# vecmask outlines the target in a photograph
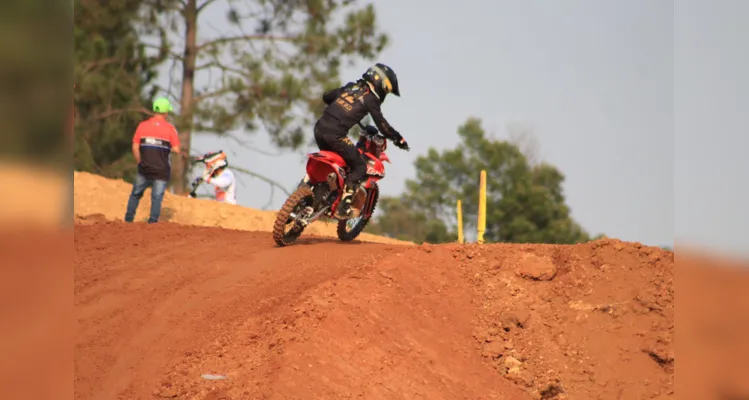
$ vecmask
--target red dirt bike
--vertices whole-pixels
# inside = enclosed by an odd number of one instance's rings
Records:
[[[356,238],[371,219],[379,198],[379,188],[377,182],[385,176],[384,166],[383,162],[391,162],[386,153],[387,141],[373,126],[365,127],[359,124],[364,130],[360,132],[360,138],[356,146],[367,164],[366,175],[353,197],[350,207],[351,211],[347,217],[339,217],[336,212],[340,204],[344,180],[349,170],[341,156],[331,151],[321,151],[308,154],[305,176],[295,192],[291,194],[277,214],[273,229],[273,237],[278,246],[287,246],[299,238],[306,227],[323,216],[329,218],[338,220],[337,231],[338,238],[343,241],[350,241]]]

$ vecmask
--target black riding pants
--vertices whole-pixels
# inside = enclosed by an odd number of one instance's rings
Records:
[[[320,150],[334,152],[338,154],[343,158],[350,170],[345,180],[345,184],[350,188],[359,183],[366,176],[366,164],[358,150],[346,135],[342,136],[339,132],[319,126],[315,126],[314,135],[316,143]]]

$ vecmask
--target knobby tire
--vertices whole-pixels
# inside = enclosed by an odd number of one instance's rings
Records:
[[[289,245],[298,239],[301,235],[305,227],[300,228],[295,226],[295,227],[299,231],[286,233],[284,231],[291,214],[300,202],[304,201],[305,198],[313,196],[313,193],[309,186],[304,185],[297,188],[297,189],[286,201],[277,214],[277,217],[273,229],[273,238],[278,246],[285,246]]]

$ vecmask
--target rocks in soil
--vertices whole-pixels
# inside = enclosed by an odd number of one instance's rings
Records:
[[[519,368],[515,367],[515,368],[508,370],[506,377],[511,381],[517,384],[526,386],[527,387],[532,387],[535,381],[533,374],[527,370],[523,370]]]
[[[642,351],[646,353],[650,358],[667,371],[673,371],[674,359],[674,350],[671,345],[661,340],[658,340],[643,347]]]
[[[520,260],[516,268],[516,273],[521,277],[532,280],[545,281],[549,281],[553,279],[557,272],[557,267],[550,259],[538,256],[527,252]]]
[[[486,268],[475,259],[466,274],[481,276],[474,284],[481,299],[480,327],[498,327],[498,334],[485,328],[478,328],[476,337],[484,351],[484,343],[498,342],[492,364],[500,375],[540,399],[587,398],[616,398],[623,390],[632,398],[653,398],[663,393],[673,393],[673,312],[673,262],[670,254],[660,249],[612,240],[603,241],[572,247],[555,246],[514,248],[508,244],[493,251],[485,251]],[[632,359],[653,360],[635,367],[627,367]],[[618,360],[614,365],[604,360]],[[502,267],[490,271],[495,264]]]
[[[530,312],[526,309],[519,308],[512,310],[503,312],[500,316],[500,321],[501,326],[504,330],[509,331],[516,328],[525,328],[530,320]]]
[[[175,388],[171,387],[167,387],[160,390],[158,390],[154,391],[154,395],[160,398],[175,398],[179,396],[179,393]]]
[[[532,372],[525,368],[521,361],[511,356],[506,356],[502,358],[502,370],[506,378],[515,383],[521,385],[528,387],[532,386],[534,382],[534,377]]]
[[[564,393],[563,389],[560,384],[554,383],[556,384],[550,384],[540,392],[538,398],[543,400],[550,399],[554,399]]]
[[[504,343],[495,341],[493,342],[489,342],[484,344],[483,349],[483,356],[489,358],[494,359],[498,359],[504,354],[505,350]]]
[[[509,369],[515,368],[519,368],[522,364],[522,362],[515,358],[511,356],[505,356],[507,357],[503,357],[503,365]]]

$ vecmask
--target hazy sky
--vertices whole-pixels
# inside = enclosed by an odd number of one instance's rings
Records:
[[[390,97],[383,107],[386,118],[410,141],[410,154],[393,148],[387,178],[380,184],[384,194],[400,194],[405,179],[414,177],[413,160],[432,146],[444,149],[457,144],[456,128],[472,115],[483,119],[486,129],[499,137],[507,137],[506,124],[516,122],[531,126],[540,145],[540,157],[558,167],[566,176],[565,191],[574,218],[592,234],[602,232],[612,237],[654,245],[674,244],[674,166],[676,162],[679,205],[675,213],[692,215],[715,195],[693,184],[694,180],[717,187],[729,176],[714,163],[729,157],[737,163],[732,168],[734,185],[746,185],[747,161],[741,161],[747,139],[738,102],[747,98],[747,79],[743,77],[740,87],[727,78],[747,71],[746,34],[741,25],[746,20],[748,4],[737,1],[744,13],[719,8],[716,1],[699,8],[684,0],[675,11],[673,1],[640,0],[490,1],[379,0],[375,2],[381,28],[391,36],[392,42],[379,59],[397,71],[403,97]],[[278,157],[264,156],[210,136],[196,136],[194,150],[207,151],[222,148],[230,154],[230,162],[260,172],[292,188],[303,175],[304,161],[297,152]],[[728,226],[713,213],[678,224],[680,239],[698,240],[737,251],[746,248],[741,222],[746,223],[746,212],[743,220],[731,214],[736,229],[727,242],[714,234]],[[268,203],[269,186],[256,179],[243,177],[237,192],[240,204],[260,208]],[[201,37],[216,36],[215,27],[225,20],[226,7],[217,3],[201,18]],[[727,75],[718,71],[728,46],[740,50],[730,55],[734,64]],[[344,69],[343,80],[356,79],[368,65],[360,62],[355,68]],[[722,74],[720,88],[696,78],[696,74]],[[679,157],[674,157],[674,121],[687,138],[679,143]],[[707,119],[698,122],[699,114],[724,114],[718,122]],[[748,201],[745,195],[728,199],[738,209]],[[286,197],[277,190],[270,207],[279,207]],[[267,143],[262,133],[249,138],[258,147]],[[712,141],[710,137],[721,133],[724,140]]]
[[[676,2],[675,15],[676,28],[675,59],[675,107],[676,153],[675,166],[676,230],[679,243],[694,243],[749,258],[749,188],[749,156],[749,133],[747,129],[749,98],[749,27],[749,2],[740,0],[700,1],[690,0]]]

